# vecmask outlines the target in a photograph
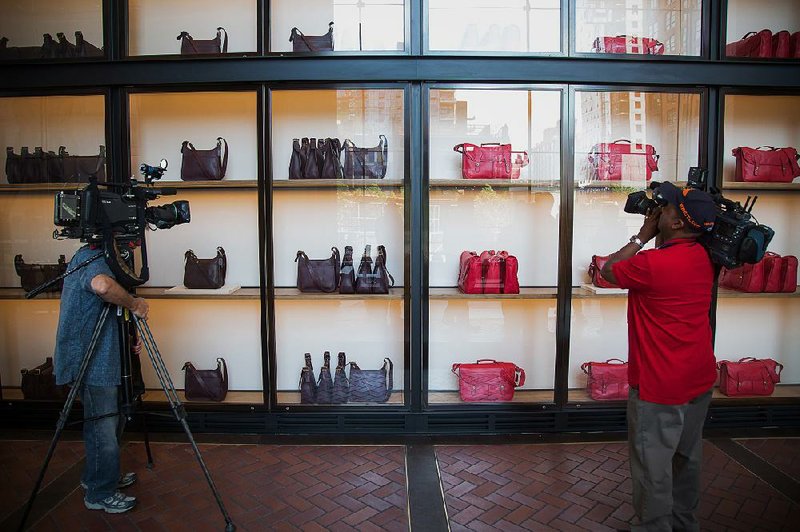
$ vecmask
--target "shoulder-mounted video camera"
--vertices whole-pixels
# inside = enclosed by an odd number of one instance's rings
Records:
[[[738,267],[745,263],[754,264],[762,259],[774,234],[773,228],[757,223],[751,213],[758,197],[748,196],[743,207],[739,202],[724,198],[719,190],[712,187],[708,190],[718,209],[713,229],[709,232],[703,233],[698,240],[706,247],[713,262],[729,269]],[[650,183],[649,190],[639,191],[629,194],[624,209],[627,213],[647,215],[654,207],[666,205],[666,201],[659,193],[659,188],[662,184],[654,181]],[[688,174],[688,187],[706,190],[707,170],[697,167],[691,167]]]
[[[107,262],[121,284],[127,288],[143,284],[149,277],[146,252],[145,229],[148,225],[155,229],[168,229],[176,225],[190,222],[189,201],[181,200],[159,206],[148,207],[146,203],[163,195],[176,195],[176,188],[153,188],[153,181],[160,179],[167,168],[167,161],[163,158],[159,166],[141,165],[140,170],[144,177],[143,184],[132,177],[128,183],[98,183],[94,175],[88,185],[80,190],[60,191],[55,194],[54,223],[64,229],[54,231],[53,237],[57,239],[72,238],[104,247]],[[136,274],[132,267],[132,250],[141,245],[142,269],[140,274]]]

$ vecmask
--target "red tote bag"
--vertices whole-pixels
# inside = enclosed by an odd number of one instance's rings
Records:
[[[630,140],[620,139],[613,142],[596,144],[588,155],[588,159],[595,171],[595,179],[600,180],[606,180],[615,181],[622,180],[624,173],[636,173],[632,177],[638,179],[644,177],[648,182],[652,177],[652,173],[658,170],[658,162],[659,156],[653,146],[648,144],[632,144]],[[641,168],[644,168],[644,176],[641,175]]]
[[[733,148],[732,153],[736,160],[735,180],[747,182],[779,182],[788,183],[800,175],[800,167],[798,163],[798,154],[796,149],[792,147],[777,148],[769,146],[759,146],[758,148],[741,147]]]
[[[587,376],[587,390],[590,396],[594,400],[624,400],[628,398],[629,391],[628,374],[628,363],[618,359],[610,359],[605,362],[586,362],[581,365],[581,369]]]
[[[797,285],[797,271],[798,261],[797,257],[791,255],[783,256],[771,252],[767,252],[764,257],[765,281],[764,292],[775,293],[783,292],[792,293],[796,291]]]
[[[481,258],[474,252],[468,251],[463,251],[460,256],[460,266],[458,282],[458,286],[461,292],[468,294],[479,294],[483,293],[483,278]]]
[[[474,363],[457,363],[452,365],[452,372],[458,377],[459,385],[459,392],[461,400],[467,402],[490,402],[509,401],[513,399],[515,388],[525,384],[525,373],[523,369],[510,362],[499,362],[489,359],[481,359]]]
[[[596,53],[627,54],[660,55],[664,55],[664,44],[655,39],[644,37],[635,37],[624,35],[612,36],[597,37],[594,42],[592,51]]]
[[[600,273],[603,267],[608,260],[608,256],[603,256],[593,255],[588,270],[588,274],[590,277],[593,285],[599,288],[620,288],[619,286],[606,280]]]
[[[725,56],[730,57],[771,58],[773,53],[772,38],[772,31],[765,29],[758,32],[749,32],[740,40],[726,45]]]
[[[784,30],[773,34],[772,39],[772,53],[774,58],[781,58],[783,59],[791,57],[791,35],[788,31]]]

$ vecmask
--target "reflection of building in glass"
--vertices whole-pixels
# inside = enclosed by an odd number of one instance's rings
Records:
[[[349,89],[337,91],[337,121],[340,126],[344,126],[345,130],[359,131],[366,135],[394,134],[399,135],[403,134],[404,112],[403,90],[369,90]]]
[[[561,140],[560,133],[560,124],[554,127],[543,130],[543,140],[533,146],[529,155],[530,159],[530,178],[539,181],[551,181],[558,182],[561,170],[560,159]]]

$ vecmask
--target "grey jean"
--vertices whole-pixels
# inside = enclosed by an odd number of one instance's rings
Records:
[[[640,399],[638,390],[631,388],[627,408],[629,452],[632,481],[633,503],[635,517],[631,531],[667,531],[678,530],[699,531],[699,525],[695,514],[699,504],[700,476],[702,461],[702,431],[712,394],[710,390],[685,404],[667,405],[648,402]]]

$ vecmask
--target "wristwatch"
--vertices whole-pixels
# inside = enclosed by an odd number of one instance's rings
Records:
[[[641,249],[643,248],[645,244],[638,236],[639,235],[634,235],[630,237],[629,242],[632,243],[636,244]]]

